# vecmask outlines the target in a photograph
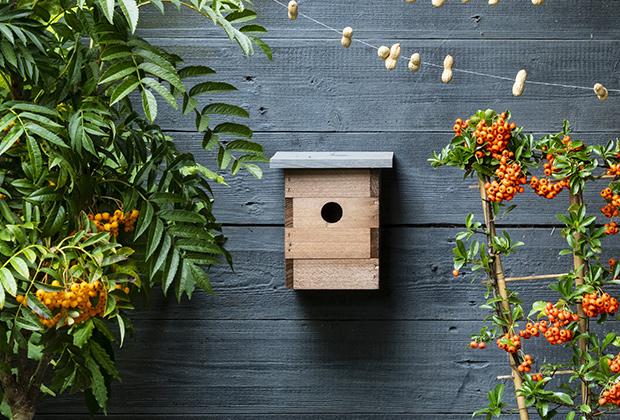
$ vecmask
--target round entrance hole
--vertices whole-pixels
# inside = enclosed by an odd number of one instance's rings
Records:
[[[324,220],[329,223],[335,223],[339,221],[342,217],[343,213],[343,209],[338,203],[334,202],[328,202],[322,207],[321,211],[321,215]]]

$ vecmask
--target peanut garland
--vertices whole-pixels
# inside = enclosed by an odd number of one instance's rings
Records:
[[[452,80],[453,76],[453,72],[452,68],[454,64],[454,59],[451,55],[447,55],[444,59],[443,65],[444,69],[442,73],[441,78],[442,82],[447,84],[448,83]]]
[[[342,32],[341,45],[345,48],[349,48],[352,42],[353,30],[351,27],[345,27]]]
[[[391,49],[385,46],[377,47],[363,40],[354,40],[370,47],[377,49],[378,55],[384,62],[386,69],[392,70],[396,67],[398,59],[400,55],[400,44],[394,44]],[[441,78],[443,83],[449,83],[452,79],[454,71],[458,71],[485,77],[492,77],[498,79],[511,80],[505,77],[474,71],[459,69],[453,69],[454,58],[449,55],[444,58],[442,77]],[[301,14],[306,18],[328,29],[341,34],[341,45],[345,48],[349,48],[353,40],[352,35],[354,30],[350,27],[346,27],[341,31],[326,24],[312,17]],[[526,70],[522,69],[517,74],[512,90],[513,95],[517,97],[522,95],[527,81],[527,74]],[[276,0],[271,0],[276,3],[287,7],[289,20],[296,20],[298,16],[298,4],[296,0],[292,0],[286,5]],[[603,101],[607,99],[609,94],[609,89],[597,82],[593,88],[596,95],[599,100]],[[414,53],[408,63],[408,68],[413,72],[418,71],[422,63],[419,53]],[[576,89],[590,89],[589,87],[534,81],[528,82],[531,83],[542,85]],[[431,0],[432,6],[437,8],[441,7],[445,4],[445,0]],[[532,5],[539,6],[544,4],[544,0],[532,0]],[[498,5],[500,0],[488,0],[488,4],[494,6]],[[417,0],[405,0],[405,3],[414,4]],[[433,67],[442,67],[432,63],[424,63]],[[469,0],[460,0],[464,4],[469,3]],[[615,92],[620,92],[620,89],[611,89]]]

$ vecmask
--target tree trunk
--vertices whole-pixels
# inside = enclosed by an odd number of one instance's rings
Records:
[[[28,403],[23,404],[15,404],[11,406],[12,416],[13,420],[33,420],[35,413],[35,409],[33,405]]]

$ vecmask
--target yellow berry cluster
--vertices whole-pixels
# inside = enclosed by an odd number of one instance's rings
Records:
[[[54,327],[71,310],[79,312],[79,316],[74,319],[75,323],[83,322],[90,318],[103,314],[106,305],[107,297],[107,291],[103,284],[98,280],[91,283],[82,281],[69,284],[65,286],[64,290],[52,291],[46,291],[42,289],[37,289],[36,296],[40,302],[48,308],[54,315],[51,319],[39,317],[42,324],[49,328]],[[24,295],[19,295],[15,298],[19,304],[23,303],[25,299]],[[61,286],[60,282],[56,280],[51,283],[51,285],[57,287]]]
[[[135,209],[129,212],[125,213],[122,210],[118,209],[112,214],[106,212],[93,214],[91,213],[88,214],[89,219],[94,222],[98,232],[110,232],[114,237],[118,236],[120,227],[123,226],[123,230],[126,232],[132,232],[139,215],[139,211]]]

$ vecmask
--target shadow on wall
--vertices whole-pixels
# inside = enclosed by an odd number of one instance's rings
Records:
[[[320,364],[328,369],[322,374],[330,375],[329,366],[333,367],[331,374],[339,376],[338,381],[343,387],[338,391],[346,393],[348,388],[364,382],[364,388],[376,381],[376,385],[380,386],[381,376],[375,374],[377,364],[389,364],[395,352],[399,351],[398,328],[393,326],[393,321],[398,321],[399,308],[395,298],[393,284],[388,276],[390,272],[389,267],[397,264],[395,253],[387,251],[388,244],[394,243],[389,236],[393,230],[382,227],[380,241],[380,277],[379,290],[301,290],[295,291],[296,301],[305,320],[309,320],[306,327],[310,330],[308,336],[319,347],[318,351],[305,353],[310,362]],[[381,171],[381,191],[386,192],[388,182],[392,191],[398,191],[398,161],[395,156],[393,169]],[[383,195],[380,204],[380,215],[396,214],[400,209],[393,207],[398,204],[398,200],[389,200]],[[363,307],[374,308],[381,307],[380,318],[373,319],[363,315]],[[338,314],[337,319],[332,319],[325,314]],[[300,378],[302,384],[309,378]],[[380,321],[380,329],[375,325]],[[383,216],[381,226],[385,223]]]

